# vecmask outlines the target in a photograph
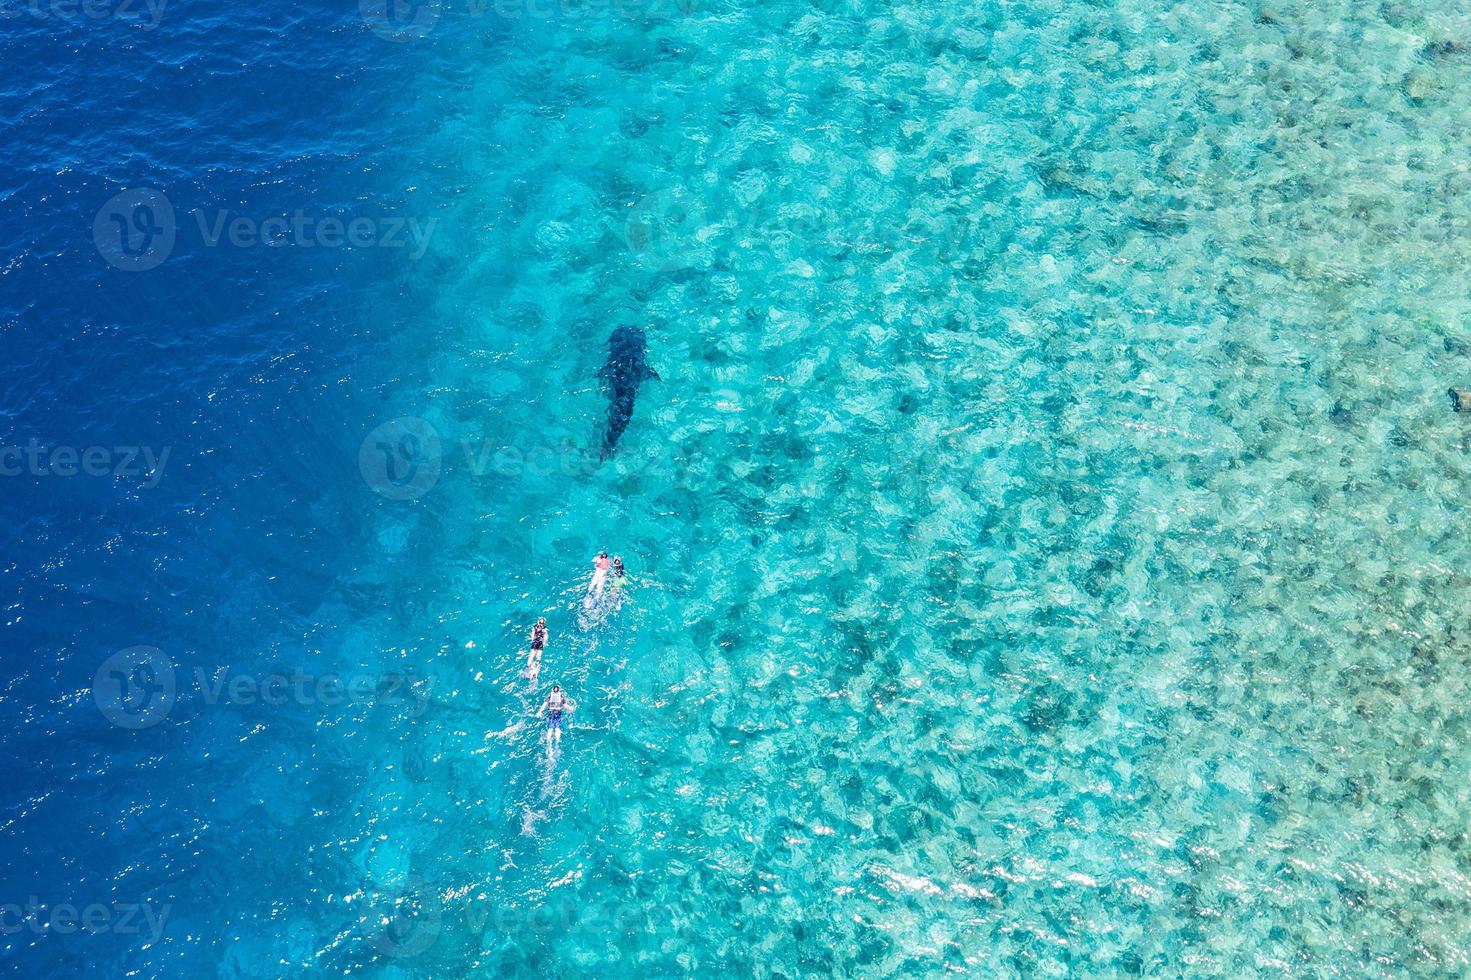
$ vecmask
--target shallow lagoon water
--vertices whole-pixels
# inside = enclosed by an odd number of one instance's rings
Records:
[[[531,54],[473,81],[436,134],[480,175],[456,204],[446,266],[477,242],[482,261],[432,289],[491,371],[442,351],[430,367],[446,393],[436,425],[508,429],[529,448],[586,441],[599,343],[614,322],[644,322],[662,375],[610,467],[445,487],[443,507],[489,511],[481,553],[525,556],[500,602],[558,593],[590,550],[611,539],[640,572],[639,603],[610,629],[625,648],[548,652],[608,693],[569,756],[567,792],[516,849],[514,873],[493,856],[479,882],[460,861],[447,886],[473,879],[486,895],[638,913],[622,936],[593,925],[496,938],[477,958],[485,968],[889,974],[1458,973],[1466,964],[1464,630],[1465,548],[1458,526],[1467,437],[1443,390],[1467,368],[1463,135],[1455,121],[1466,94],[1465,16],[1452,9],[988,4],[976,9],[766,4],[710,8],[650,23],[600,19],[545,25]],[[480,938],[445,935],[437,953],[452,963]],[[556,113],[505,101],[505,92],[541,91]],[[512,784],[507,825],[529,806]]]
[[[138,837],[143,859],[162,852],[177,910],[162,942],[119,959],[152,967],[214,961],[220,974],[531,975],[1458,975],[1467,969],[1466,706],[1468,551],[1460,526],[1470,437],[1444,390],[1471,377],[1465,272],[1470,18],[1453,6],[984,4],[973,8],[781,2],[557,11],[516,17],[444,7],[422,41],[380,43],[404,64],[394,156],[373,166],[376,202],[438,220],[421,261],[353,269],[367,321],[321,339],[302,389],[278,396],[287,419],[313,407],[283,457],[260,453],[252,485],[291,498],[242,566],[274,569],[211,621],[252,625],[253,665],[418,678],[427,694],[345,707],[210,707],[194,697],[125,751],[173,764],[125,812],[172,828]],[[613,460],[597,466],[605,338],[622,323],[644,326],[657,371]],[[358,468],[363,438],[397,417],[434,432],[443,451],[436,477],[408,500],[375,495]],[[552,627],[544,672],[580,701],[560,759],[547,768],[517,655],[537,614]],[[579,622],[580,588],[599,547],[624,555],[634,579],[629,604],[603,622]],[[125,780],[131,757],[112,752],[99,778]]]

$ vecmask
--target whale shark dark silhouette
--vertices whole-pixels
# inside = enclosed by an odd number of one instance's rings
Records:
[[[638,392],[643,382],[650,378],[660,380],[658,373],[647,363],[647,348],[644,329],[626,326],[615,329],[609,339],[609,355],[598,375],[609,398],[608,422],[600,457],[605,460],[610,456],[630,421]]]

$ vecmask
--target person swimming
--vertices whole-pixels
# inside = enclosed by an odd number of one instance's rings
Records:
[[[534,626],[531,635],[531,643],[528,655],[527,674],[531,685],[535,686],[538,680],[543,652],[548,636],[545,618],[541,617]]]
[[[560,744],[564,714],[570,714],[575,708],[575,703],[568,699],[557,684],[553,684],[551,691],[538,711],[538,717],[546,716],[547,722],[547,741],[555,745]]]
[[[595,570],[588,589],[589,595],[594,598],[600,596],[605,586],[607,577],[611,564],[607,553],[603,550],[594,561]]]
[[[625,589],[627,582],[626,571],[621,556],[614,556],[612,567],[612,580],[611,585],[612,599],[615,609],[620,608],[625,597]]]

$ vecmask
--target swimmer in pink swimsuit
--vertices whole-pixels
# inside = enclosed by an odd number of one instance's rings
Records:
[[[608,572],[611,566],[610,560],[606,552],[601,552],[594,562],[595,571],[589,586],[589,594],[594,597],[600,596],[604,588]]]

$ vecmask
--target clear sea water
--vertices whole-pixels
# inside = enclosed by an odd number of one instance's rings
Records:
[[[1471,968],[1470,542],[1465,534],[1471,416],[1452,412],[1446,388],[1471,384],[1466,257],[1471,246],[1471,14],[1462,3],[1207,3],[444,0],[412,6],[174,0],[159,12],[10,5],[1,24],[0,448],[38,446],[46,462],[0,476],[1,722],[0,964],[15,976],[1149,976],[1464,976]],[[615,456],[599,465],[606,338],[620,324],[646,328],[654,368]],[[628,601],[600,618],[579,610],[592,556],[605,547],[629,564]],[[549,759],[533,709],[554,680],[578,702],[559,755]],[[538,688],[521,675],[527,633],[537,615],[552,631]],[[173,698],[108,701],[113,669],[133,683],[171,679]],[[107,475],[59,475],[56,449],[96,447]],[[355,244],[335,245],[322,220],[365,221]],[[167,460],[149,475],[116,447]]]

